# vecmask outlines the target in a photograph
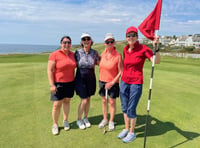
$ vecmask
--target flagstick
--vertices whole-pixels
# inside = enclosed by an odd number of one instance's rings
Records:
[[[155,45],[153,55],[152,69],[151,74],[150,82],[149,93],[148,99],[147,110],[146,121],[145,125],[146,123],[145,127],[144,138],[144,148],[146,148],[146,139],[147,135],[148,121],[150,109],[150,103],[151,99],[152,87],[153,82],[154,70],[155,61],[156,53],[157,48],[158,50],[158,45],[159,44]],[[158,32],[159,31],[156,31],[156,37]]]

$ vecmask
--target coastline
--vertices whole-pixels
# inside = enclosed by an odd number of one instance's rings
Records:
[[[0,47],[0,55],[7,55],[16,54],[14,55],[19,54],[42,54],[47,52],[48,53],[56,50],[61,46],[57,45],[39,45],[23,44],[2,44],[1,42]]]
[[[39,53],[0,53],[0,56],[4,56],[13,55],[44,55],[52,53],[50,52],[43,52]]]

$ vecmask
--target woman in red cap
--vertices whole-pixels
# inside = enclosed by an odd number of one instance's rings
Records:
[[[133,141],[136,137],[135,131],[134,131],[136,123],[137,116],[136,113],[136,108],[142,93],[143,77],[143,66],[146,58],[153,62],[153,52],[147,46],[143,45],[140,44],[138,40],[138,31],[136,27],[130,26],[126,31],[126,40],[129,44],[124,47],[123,54],[124,58],[123,62],[124,66],[120,84],[120,94],[121,104],[122,110],[124,115],[125,129],[124,128],[120,134],[119,132],[118,138],[122,139],[123,142],[127,143]],[[155,64],[159,64],[160,62],[160,57],[157,49],[156,54]],[[158,37],[152,42],[155,47],[155,43],[158,43],[159,39]]]

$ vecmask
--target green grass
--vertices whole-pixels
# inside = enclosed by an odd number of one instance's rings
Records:
[[[122,143],[117,137],[118,133],[124,128],[123,118],[120,107],[120,98],[117,99],[117,110],[115,120],[117,123],[115,131],[109,132],[105,135],[102,134],[103,130],[98,128],[98,123],[102,120],[101,99],[97,92],[91,99],[91,106],[89,114],[89,119],[92,123],[92,127],[85,130],[79,130],[76,125],[77,113],[77,108],[80,101],[79,97],[75,95],[71,101],[71,106],[69,119],[71,127],[70,131],[64,131],[62,126],[62,115],[59,120],[61,128],[59,136],[53,136],[51,133],[52,119],[51,115],[52,103],[49,99],[49,88],[46,69],[47,67],[48,54],[37,54],[35,55],[10,55],[0,56],[0,99],[0,147],[6,148],[15,147],[20,148],[24,147],[43,148],[52,148],[56,147],[63,148],[75,148],[84,147],[91,148],[96,147],[100,148],[105,147],[113,148],[130,147],[143,147],[144,126],[145,120],[150,75],[151,71],[151,63],[147,61],[144,67],[144,80],[143,93],[138,108],[138,117],[136,129],[137,138],[134,142],[127,144]],[[200,121],[199,115],[200,111],[199,107],[200,103],[199,97],[200,97],[200,67],[200,59],[188,59],[169,57],[162,57],[161,64],[156,66],[154,76],[152,97],[151,98],[150,123],[148,131],[147,143],[147,147],[154,148],[167,148],[171,147],[186,148],[190,147],[195,148],[199,147]],[[104,48],[102,45],[95,46],[101,53]],[[99,72],[97,66],[96,70],[97,78]]]

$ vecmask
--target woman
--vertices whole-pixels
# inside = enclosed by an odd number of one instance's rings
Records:
[[[125,143],[133,141],[136,137],[135,131],[134,131],[136,123],[137,116],[136,115],[136,108],[142,93],[143,75],[143,66],[146,58],[148,58],[152,63],[153,61],[153,53],[147,46],[143,45],[141,45],[138,41],[138,29],[132,26],[126,30],[126,40],[129,44],[124,47],[123,53],[124,57],[124,62],[123,60],[124,66],[123,73],[121,78],[120,87],[120,93],[121,105],[124,116],[125,125],[125,129],[118,135],[118,138],[122,139]],[[158,51],[156,53],[156,58],[155,63],[158,64],[160,63],[160,57]],[[155,46],[155,43],[159,41],[156,37],[156,40],[153,41],[153,45]]]
[[[88,119],[88,115],[90,106],[90,97],[95,94],[96,88],[96,82],[95,69],[95,65],[99,64],[100,57],[99,56],[97,51],[91,48],[91,47],[93,43],[91,36],[87,33],[83,33],[81,37],[81,44],[82,48],[75,51],[75,57],[77,64],[77,69],[75,81],[75,88],[76,92],[79,96],[81,99],[81,101],[78,108],[78,115],[77,126],[81,129],[89,128],[91,125],[91,124]],[[82,116],[84,112],[84,117],[82,120]]]
[[[48,70],[48,76],[50,87],[51,95],[51,99],[53,102],[53,111],[52,109],[53,124],[52,131],[53,135],[55,135],[59,134],[58,121],[60,113],[61,106],[63,105],[64,130],[69,130],[70,128],[68,121],[68,117],[70,109],[70,101],[74,94],[74,71],[76,67],[76,62],[74,56],[74,52],[70,51],[71,45],[71,38],[68,36],[64,36],[63,38],[62,36],[60,43],[61,47],[62,48],[57,50],[50,54],[48,63],[48,67],[47,72]]]
[[[109,129],[110,131],[114,130],[114,121],[113,123],[115,113],[116,111],[116,98],[119,97],[119,77],[121,76],[122,70],[122,59],[121,54],[116,51],[115,43],[115,39],[112,33],[107,33],[104,39],[105,50],[101,55],[101,59],[99,65],[100,72],[99,83],[99,93],[102,98],[102,102],[103,120],[100,122],[99,127],[99,128],[103,128],[104,126],[108,124],[107,113],[108,115],[108,103],[105,101],[109,101],[105,98],[105,90],[108,90],[108,94],[110,97],[109,102],[110,104],[110,110]]]

